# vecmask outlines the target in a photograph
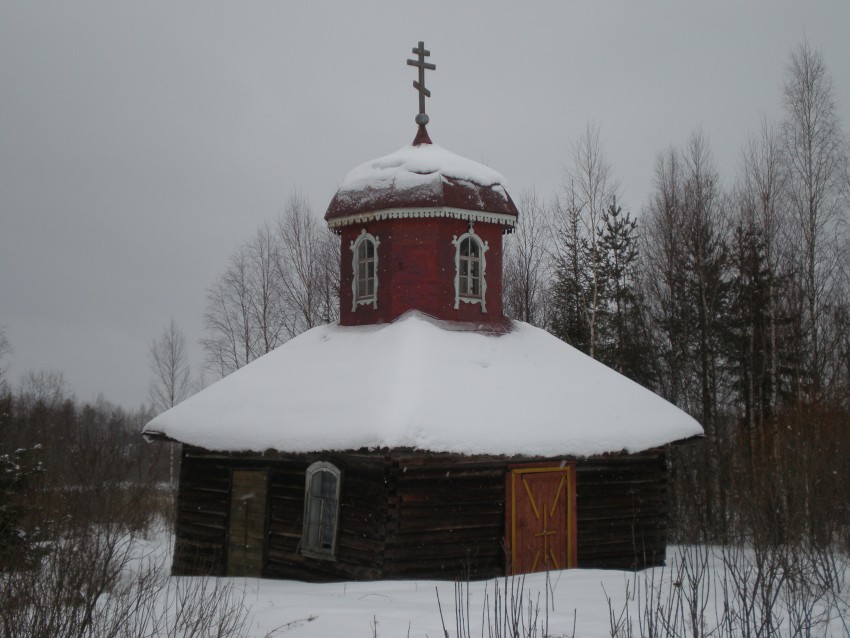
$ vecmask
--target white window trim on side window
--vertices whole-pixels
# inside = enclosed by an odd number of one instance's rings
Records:
[[[454,309],[459,309],[460,302],[471,303],[476,303],[480,305],[482,312],[486,312],[486,292],[487,288],[486,279],[486,253],[489,249],[488,242],[482,241],[480,237],[475,234],[472,224],[470,224],[470,228],[468,232],[460,236],[453,236],[452,244],[455,246],[455,273],[454,278],[455,300]],[[460,294],[460,250],[462,242],[469,237],[478,244],[480,253],[480,281],[481,293],[480,297],[476,297],[464,296]]]
[[[359,305],[371,304],[373,309],[377,309],[377,294],[379,285],[378,274],[379,255],[378,248],[380,244],[380,240],[378,237],[366,232],[365,227],[356,239],[350,243],[350,248],[352,252],[352,312],[355,312]],[[374,287],[372,296],[366,298],[358,299],[357,289],[358,287],[358,250],[360,246],[365,241],[371,241],[374,247]]]
[[[341,470],[332,464],[324,461],[320,461],[312,464],[306,469],[303,524],[301,547],[301,554],[314,558],[320,558],[334,560],[336,555],[339,520],[339,499],[341,488]],[[333,519],[332,547],[328,550],[320,547],[306,547],[306,542],[310,517],[310,496],[311,484],[314,476],[322,472],[329,472],[336,478],[335,503],[335,508]]]

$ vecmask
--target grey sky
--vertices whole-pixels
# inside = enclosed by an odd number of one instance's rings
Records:
[[[307,196],[320,216],[346,173],[361,162],[393,151],[413,139],[417,97],[411,85],[416,71],[404,64],[417,40],[424,40],[438,71],[428,74],[430,131],[434,143],[491,166],[507,177],[513,193],[533,187],[547,200],[558,192],[571,145],[591,118],[599,124],[607,155],[622,186],[623,207],[639,213],[650,188],[655,155],[670,145],[683,145],[694,127],[702,126],[726,183],[733,179],[742,143],[764,117],[781,115],[781,87],[789,52],[805,38],[822,51],[834,81],[842,122],[850,124],[850,2],[571,2],[367,2],[41,2],[0,0],[0,321],[14,350],[10,379],[32,369],[62,370],[80,400],[97,396],[134,408],[147,398],[149,344],[173,317],[191,341],[193,364],[199,365],[205,292],[237,246],[249,238],[263,220],[275,217],[293,190]]]

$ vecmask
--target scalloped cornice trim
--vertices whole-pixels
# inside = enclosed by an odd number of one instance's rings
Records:
[[[495,213],[448,207],[418,208],[394,208],[375,211],[370,211],[333,219],[327,222],[329,227],[334,229],[354,224],[391,219],[414,218],[451,218],[474,222],[494,223],[506,226],[512,229],[516,223],[516,216],[502,213]]]

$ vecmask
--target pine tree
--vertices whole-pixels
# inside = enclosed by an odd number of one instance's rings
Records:
[[[0,392],[0,562],[4,567],[15,568],[32,566],[38,556],[38,544],[40,540],[25,521],[33,507],[32,500],[26,497],[27,488],[44,472],[40,445],[28,445],[24,448],[13,444],[9,434],[14,416],[15,407],[12,395],[7,392]]]
[[[637,270],[639,257],[637,223],[627,211],[625,215],[614,199],[603,215],[597,234],[602,266],[602,279],[605,283],[602,317],[600,323],[600,336],[597,358],[619,372],[645,385],[651,385],[654,376],[652,372],[650,339],[637,285]]]
[[[566,206],[559,206],[559,220],[556,226],[556,246],[554,278],[551,294],[552,333],[558,337],[584,353],[590,354],[590,329],[587,319],[590,275],[588,242],[583,236],[579,209],[575,203],[574,193],[571,193],[570,203]]]
[[[732,267],[727,324],[729,349],[728,362],[734,381],[740,419],[745,431],[751,465],[765,423],[772,411],[771,400],[773,394],[770,355],[770,315],[769,292],[771,288],[770,273],[766,263],[764,238],[756,229],[738,226],[735,231],[732,255]]]

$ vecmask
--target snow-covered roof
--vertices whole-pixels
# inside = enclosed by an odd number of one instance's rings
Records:
[[[334,226],[348,218],[365,213],[400,208],[407,209],[438,208],[445,207],[459,210],[480,211],[509,216],[511,221],[517,217],[517,209],[507,192],[505,178],[491,168],[462,157],[431,143],[420,143],[408,145],[391,154],[365,163],[355,168],[347,175],[328,208],[325,219]]]
[[[499,335],[459,330],[412,311],[391,324],[356,326],[326,325],[309,330],[148,422],[145,431],[211,450],[300,452],[408,447],[421,450],[475,454],[551,456],[586,456],[623,450],[634,452],[703,434],[699,424],[675,406],[540,329],[514,321],[512,331]]]

